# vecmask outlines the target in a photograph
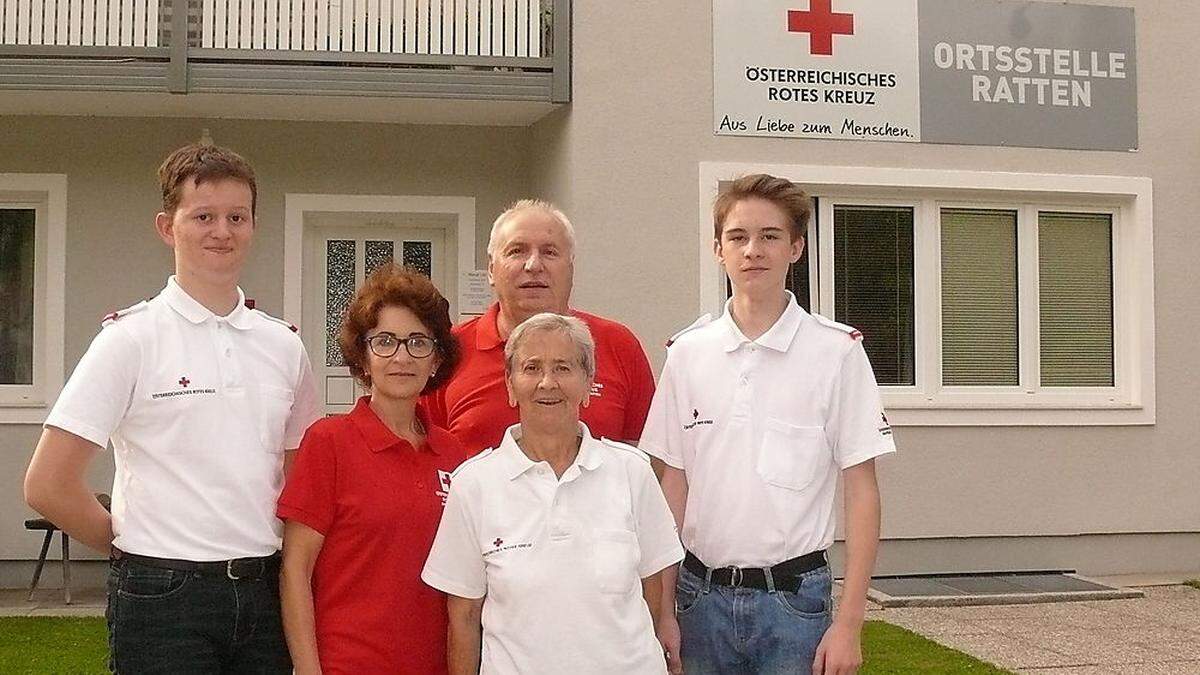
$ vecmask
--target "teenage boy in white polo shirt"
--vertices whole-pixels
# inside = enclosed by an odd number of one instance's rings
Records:
[[[688,552],[676,579],[665,578],[660,636],[673,671],[682,665],[687,673],[854,673],[861,663],[860,633],[865,611],[865,598],[879,537],[880,505],[873,458],[895,450],[859,331],[803,311],[785,286],[788,267],[800,258],[812,202],[790,181],[761,174],[737,179],[714,205],[714,251],[732,283],[733,295],[720,319],[704,318],[673,339],[639,447],[667,464],[661,482]],[[834,497],[838,474],[843,477],[847,520],[845,581],[837,616],[831,617],[831,575],[824,555],[834,536]]]
[[[287,461],[318,412],[310,364],[300,341],[288,324],[247,307],[238,281],[254,230],[256,184],[252,168],[236,153],[211,145],[190,145],[173,152],[158,170],[164,205],[155,222],[157,233],[174,250],[175,274],[156,298],[112,314],[79,363],[48,417],[24,483],[27,502],[73,537],[113,558],[107,585],[110,667],[116,672],[140,673],[217,672],[291,673],[291,665],[280,621],[278,589],[280,523],[273,515]],[[85,480],[87,466],[112,438],[116,466],[111,518],[92,495]]]

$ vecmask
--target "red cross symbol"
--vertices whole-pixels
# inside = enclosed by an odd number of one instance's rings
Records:
[[[180,378],[178,382],[181,386],[185,388],[189,386],[190,382],[190,380],[185,376]]]
[[[833,0],[810,0],[809,11],[787,10],[788,32],[801,32],[810,34],[810,54],[831,56],[833,48],[833,35],[854,35],[854,22],[853,15],[849,13],[833,13],[831,5]]]
[[[495,547],[499,547],[503,544],[503,540],[500,538],[496,538],[493,543]]]

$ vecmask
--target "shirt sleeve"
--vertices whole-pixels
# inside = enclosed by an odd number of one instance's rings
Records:
[[[316,385],[310,361],[306,351],[301,344],[301,361],[299,371],[299,378],[296,384],[292,409],[286,424],[283,449],[290,450],[297,448],[310,425],[323,415],[319,403]]]
[[[627,335],[629,342],[622,357],[628,379],[629,395],[625,403],[625,414],[621,442],[636,445],[641,437],[655,390],[653,373],[645,353],[636,337],[631,332]]]
[[[305,435],[301,442],[296,460],[288,475],[277,505],[276,514],[281,520],[293,520],[304,524],[323,535],[327,535],[336,515],[337,492],[336,488],[337,462],[332,440],[315,428]]]
[[[478,542],[478,525],[467,502],[470,492],[461,488],[461,478],[452,479],[446,505],[434,542],[421,575],[422,580],[428,585],[443,592],[463,598],[477,599],[486,596],[487,585],[485,565]]]
[[[834,446],[834,456],[840,468],[845,469],[881,455],[896,452],[890,426],[883,411],[879,390],[868,358],[860,340],[856,343],[845,356],[836,383],[826,430]]]
[[[682,560],[684,554],[674,520],[662,491],[648,463],[639,461],[633,473],[633,505],[635,512],[636,533],[640,550],[639,577],[646,578]]]
[[[131,335],[117,324],[113,323],[100,331],[80,360],[56,401],[44,424],[72,433],[100,447],[106,447],[110,437],[117,429],[131,404],[140,368],[141,353],[139,346]]]
[[[676,396],[677,383],[674,375],[675,367],[669,351],[667,359],[661,374],[658,388],[654,393],[640,440],[638,444],[639,449],[677,469],[684,469],[680,433],[681,429],[678,416],[678,406]]]

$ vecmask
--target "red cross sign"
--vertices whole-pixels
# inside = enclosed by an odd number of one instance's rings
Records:
[[[498,548],[499,547],[503,544],[503,539],[499,538],[497,538],[493,543],[494,546]]]
[[[182,387],[186,388],[190,385],[190,380],[185,376],[180,378],[178,382]]]
[[[854,35],[854,24],[853,13],[833,13],[832,8],[832,0],[810,0],[809,11],[789,10],[787,14],[789,32],[809,33],[810,39],[810,54],[831,56],[833,52],[833,35]]]

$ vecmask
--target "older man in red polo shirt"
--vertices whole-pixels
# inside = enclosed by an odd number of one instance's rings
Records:
[[[504,344],[514,327],[535,314],[548,311],[578,317],[587,324],[596,341],[596,378],[581,418],[594,436],[635,444],[640,436],[654,391],[654,380],[645,354],[635,335],[622,324],[568,307],[573,283],[575,243],[574,229],[564,214],[552,204],[538,200],[519,200],[496,219],[488,242],[488,278],[499,300],[483,315],[454,328],[464,354],[454,378],[424,399],[433,424],[449,429],[472,454],[498,445],[506,428],[518,422],[517,409],[510,404],[504,381]]]

